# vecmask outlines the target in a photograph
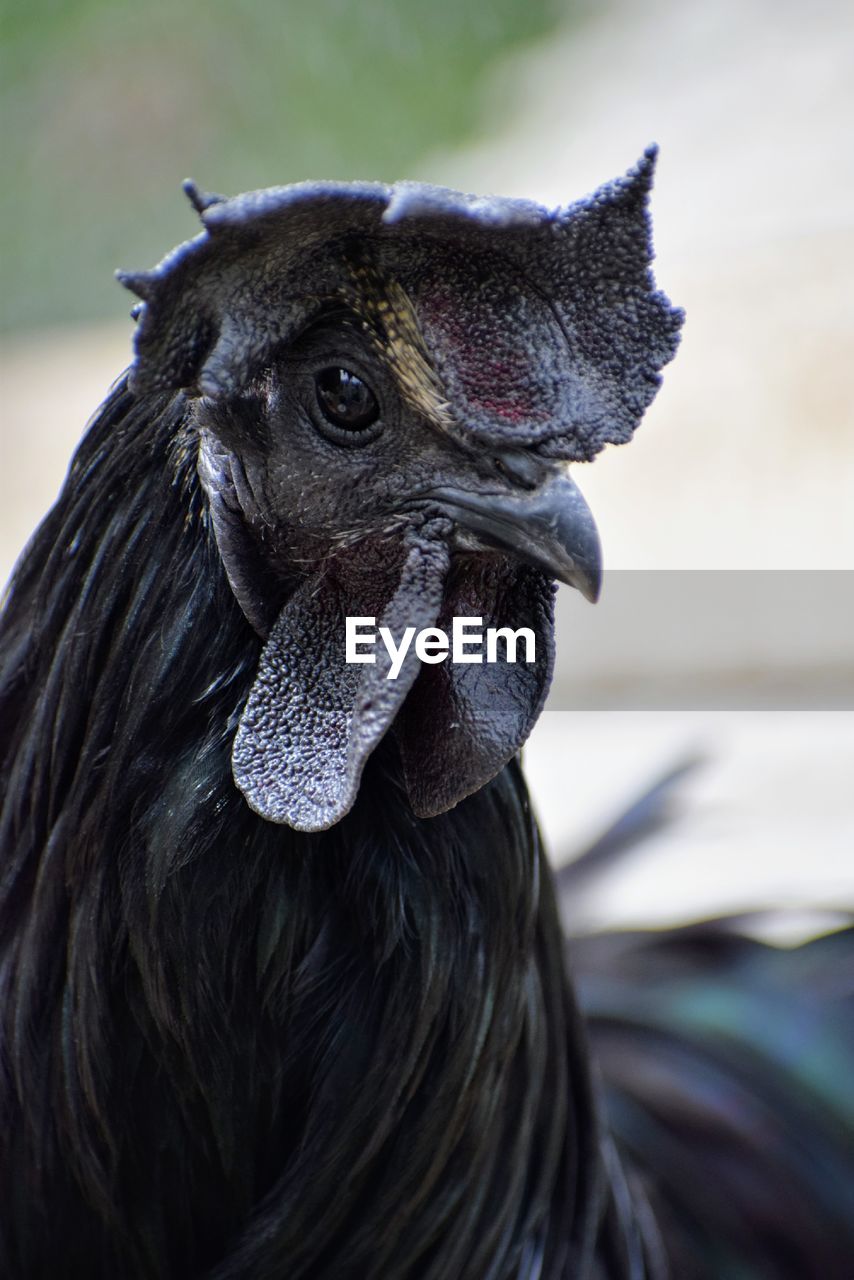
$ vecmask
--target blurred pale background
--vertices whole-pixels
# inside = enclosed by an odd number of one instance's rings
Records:
[[[11,5],[5,0],[0,95],[7,162],[0,196],[2,445],[0,476],[0,576],[5,577],[23,541],[55,495],[79,430],[129,356],[128,299],[110,279],[114,266],[146,267],[195,228],[176,191],[188,172],[204,186],[228,192],[305,177],[412,177],[563,204],[627,168],[651,139],[662,146],[653,204],[659,282],[689,312],[682,349],[632,447],[609,451],[579,478],[600,526],[612,584],[595,612],[571,595],[561,599],[558,678],[550,705],[527,749],[527,769],[548,836],[561,857],[584,844],[660,771],[698,749],[707,760],[675,793],[673,822],[618,868],[578,910],[585,919],[650,922],[754,904],[854,902],[854,146],[854,7],[845,3],[646,1],[560,6],[533,0],[280,4],[123,4]]]

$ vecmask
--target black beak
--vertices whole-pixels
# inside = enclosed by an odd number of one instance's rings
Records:
[[[592,514],[579,490],[563,469],[551,474],[538,488],[527,492],[478,493],[454,488],[435,489],[431,494],[462,529],[474,534],[480,542],[512,553],[553,577],[576,588],[591,602],[596,602],[600,591],[602,571],[600,541]]]

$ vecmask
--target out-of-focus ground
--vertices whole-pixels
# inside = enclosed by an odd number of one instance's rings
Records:
[[[854,804],[852,797],[854,717],[851,712],[758,711],[591,712],[545,711],[524,752],[525,769],[548,845],[558,862],[581,851],[658,778],[674,766],[699,756],[698,766],[676,785],[668,803],[665,824],[582,892],[572,909],[579,926],[614,924],[649,926],[759,908],[784,910],[789,918],[756,924],[756,931],[786,938],[815,928],[815,919],[807,909],[850,911],[854,905]]]
[[[555,693],[527,749],[527,770],[548,838],[560,857],[581,846],[660,770],[699,748],[708,759],[677,791],[675,820],[578,906],[586,919],[648,922],[760,903],[854,901],[854,374],[854,11],[847,3],[699,3],[610,1],[494,69],[484,100],[480,143],[430,154],[412,175],[463,187],[565,203],[625,169],[653,138],[662,146],[653,204],[659,283],[688,313],[682,349],[631,448],[610,449],[578,477],[599,522],[611,577],[598,612],[564,592],[559,605],[559,657]],[[3,464],[0,470],[0,576],[55,493],[79,429],[129,355],[130,324],[11,337],[0,346]]]

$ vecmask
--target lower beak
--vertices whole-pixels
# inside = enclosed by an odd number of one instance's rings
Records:
[[[511,553],[555,578],[576,588],[592,603],[598,598],[602,573],[600,540],[592,514],[578,488],[563,470],[554,473],[537,489],[526,492],[477,493],[451,488],[435,489],[430,496],[439,500],[443,508],[460,527],[476,535],[480,542]]]

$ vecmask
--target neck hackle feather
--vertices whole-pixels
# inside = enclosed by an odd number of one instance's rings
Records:
[[[843,1279],[853,1258],[850,937],[846,931],[785,954],[713,925],[665,935],[588,938],[570,945],[586,1018],[576,1009],[554,887],[516,756],[548,685],[548,661],[495,723],[472,710],[478,686],[407,669],[408,701],[380,706],[389,723],[365,730],[366,687],[350,684],[342,741],[328,741],[329,707],[306,711],[306,736],[332,783],[317,798],[294,783],[299,737],[275,739],[284,782],[236,784],[235,736],[251,734],[259,670],[288,685],[295,597],[311,642],[324,647],[319,601],[357,596],[334,543],[308,565],[325,526],[304,513],[291,538],[261,531],[255,414],[276,412],[270,383],[290,342],[328,340],[356,236],[368,242],[376,280],[392,280],[402,331],[364,337],[363,362],[386,362],[400,389],[399,423],[431,416],[438,450],[508,449],[523,480],[512,511],[537,512],[525,495],[558,465],[627,438],[652,396],[682,319],[651,286],[645,205],[653,153],[629,176],[562,214],[408,185],[286,188],[229,201],[195,195],[208,230],[147,275],[127,279],[142,297],[135,367],[115,384],[80,445],[61,495],[17,567],[3,614],[0,719],[3,726],[0,926],[0,1275],[15,1280],[67,1277],[353,1280],[772,1280]],[[551,587],[538,567],[519,572],[492,547],[453,538],[454,519],[405,510],[411,558],[392,558],[378,607],[415,609],[405,574],[426,564],[422,599],[470,601],[500,619],[510,595],[547,636]],[[543,391],[521,376],[491,409],[432,267],[449,242],[444,266],[478,337],[505,304],[531,325],[530,343],[496,330],[504,370],[541,358]],[[483,274],[491,252],[528,284],[506,295]],[[394,369],[408,346],[430,370],[416,384]],[[442,754],[461,707],[470,718],[457,754]],[[335,790],[335,762],[349,751],[353,782]],[[347,556],[371,546],[362,515]],[[276,448],[271,415],[258,428],[265,448]],[[359,307],[350,299],[346,334],[358,332]],[[232,469],[216,480],[220,445]]]

